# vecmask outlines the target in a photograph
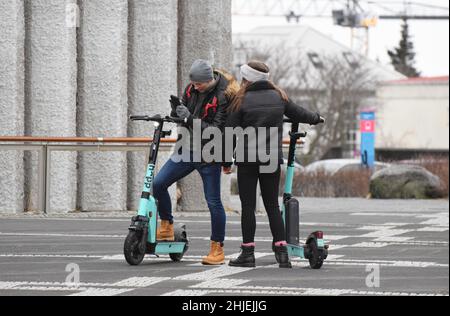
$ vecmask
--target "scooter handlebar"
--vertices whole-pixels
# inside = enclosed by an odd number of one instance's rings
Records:
[[[130,116],[130,120],[133,121],[150,121],[150,117],[148,116]]]
[[[166,122],[178,124],[186,124],[187,122],[187,118],[184,119],[172,117],[167,116],[165,119]]]
[[[161,122],[175,123],[178,124],[187,123],[187,119],[183,119],[171,117],[168,116],[164,118],[158,115],[156,116],[151,117],[149,116],[130,116],[130,120],[133,121],[145,121],[150,122],[150,121],[162,123]]]

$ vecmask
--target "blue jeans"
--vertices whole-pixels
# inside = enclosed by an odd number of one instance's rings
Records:
[[[217,242],[223,242],[225,238],[226,214],[221,199],[221,164],[206,164],[191,162],[175,162],[170,158],[157,175],[154,181],[153,188],[154,197],[158,200],[158,207],[159,215],[162,220],[173,221],[171,199],[167,189],[176,182],[192,173],[193,171],[197,170],[201,176],[203,182],[205,198],[207,202],[211,215],[211,225],[212,233],[211,240]]]

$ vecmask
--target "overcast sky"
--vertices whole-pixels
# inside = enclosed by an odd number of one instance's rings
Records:
[[[410,31],[417,55],[416,57],[417,67],[424,76],[441,76],[449,74],[449,21],[430,21],[410,21]],[[384,64],[390,64],[390,59],[387,54],[387,50],[397,46],[400,39],[400,34],[402,21],[380,20],[377,26],[370,29],[370,58],[379,60]],[[333,22],[330,16],[330,19],[309,19],[305,18],[299,23],[312,27],[342,43],[345,45],[350,46],[351,33],[349,28],[345,28],[333,25]],[[289,25],[285,18],[267,17],[233,17],[233,32],[237,33],[246,32],[258,26],[277,25]],[[416,0],[419,2],[447,7],[449,6],[448,0]],[[390,0],[383,0],[384,4]]]

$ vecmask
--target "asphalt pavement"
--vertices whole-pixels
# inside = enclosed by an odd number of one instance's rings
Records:
[[[94,295],[199,296],[233,296],[364,295],[409,295],[449,295],[449,200],[429,201],[380,201],[360,199],[301,199],[301,233],[302,241],[313,231],[324,230],[326,242],[330,244],[330,255],[321,270],[311,270],[307,261],[292,258],[293,269],[279,269],[271,249],[271,237],[267,216],[258,214],[256,246],[257,268],[233,268],[226,265],[215,267],[202,266],[200,262],[209,249],[210,223],[208,213],[177,214],[176,221],[187,224],[190,247],[181,263],[173,263],[167,256],[148,256],[140,266],[130,267],[123,257],[123,244],[132,213],[91,213],[51,215],[0,215],[0,296],[29,295]],[[241,237],[239,214],[231,212],[227,219],[227,239],[225,246],[227,260],[238,256]]]

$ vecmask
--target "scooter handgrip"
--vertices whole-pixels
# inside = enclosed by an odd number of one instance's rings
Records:
[[[170,122],[178,124],[185,124],[187,123],[187,119],[176,118],[172,117],[166,117],[166,119],[169,123]]]
[[[149,121],[149,117],[147,116],[130,116],[130,120],[133,121]]]

